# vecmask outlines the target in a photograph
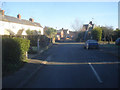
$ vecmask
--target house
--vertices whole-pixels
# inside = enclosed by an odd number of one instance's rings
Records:
[[[57,37],[56,35],[57,39],[58,40],[67,40],[69,37],[69,30],[67,29],[63,29],[63,28],[59,30],[57,30]]]
[[[84,24],[82,28],[82,31],[85,31],[84,40],[91,39],[92,39],[91,33],[91,29],[92,30],[97,26],[91,22],[93,21],[90,21],[89,24]]]
[[[91,22],[93,21],[90,21],[89,24],[83,24],[82,31],[91,31],[95,26],[96,25]]]
[[[78,33],[80,32],[76,31],[71,31],[70,30],[69,35],[71,39],[72,40],[74,40],[78,37]]]
[[[33,18],[29,18],[29,20],[21,19],[21,15],[19,14],[18,13],[17,17],[14,17],[6,15],[5,14],[4,12],[6,11],[0,9],[0,35],[27,35],[26,31],[29,30],[35,30],[36,32],[37,33],[43,35],[44,34],[43,31],[43,27],[39,24],[41,23],[34,22],[34,19]]]
[[[57,30],[57,37],[56,35],[57,39],[55,40],[62,40],[60,41],[71,40],[75,40],[75,39],[77,36],[78,32],[74,31],[70,31],[69,29],[65,29],[61,28],[63,29]]]

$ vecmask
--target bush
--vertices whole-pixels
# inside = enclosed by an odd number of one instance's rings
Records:
[[[22,61],[25,59],[26,59],[25,53],[28,51],[30,44],[29,46],[30,42],[30,41],[26,39],[19,38],[15,38],[16,37],[12,38],[2,38],[2,68],[3,74],[2,72],[3,76],[8,75],[8,74],[17,70],[22,66],[24,62]]]
[[[28,35],[27,38],[28,39],[30,40],[30,46],[37,46],[38,37],[40,36],[37,35]]]
[[[44,35],[41,35],[40,38],[40,47],[43,48],[49,45],[50,41],[50,39]]]
[[[16,63],[21,61],[25,59],[25,54],[28,50],[30,45],[29,46],[30,42],[30,41],[26,39],[18,38],[14,38],[16,37],[12,38],[3,38],[2,41],[2,47],[3,45],[2,50],[2,54],[3,62],[8,63]]]
[[[92,33],[92,38],[98,41],[101,41],[102,33],[102,29],[99,27],[97,27],[93,29],[91,33]]]
[[[40,39],[39,42],[40,47],[43,48],[49,45],[50,39],[44,35],[28,35],[27,38],[28,39],[30,40],[30,46],[32,47],[33,46],[37,46],[38,38]]]

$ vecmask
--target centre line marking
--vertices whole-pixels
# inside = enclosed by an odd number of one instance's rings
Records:
[[[97,78],[97,81],[98,79],[99,83],[103,83],[103,82],[100,78],[98,74],[94,68],[91,64],[90,62],[89,64],[94,73]]]

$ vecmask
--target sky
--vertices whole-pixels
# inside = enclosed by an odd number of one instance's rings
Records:
[[[43,27],[46,26],[52,27],[56,29],[56,28],[59,29],[63,28],[71,30],[73,30],[72,26],[75,22],[75,20],[78,20],[82,26],[82,24],[87,24],[92,20],[96,25],[105,26],[113,26],[114,29],[118,27],[118,2],[5,2],[4,4],[3,2],[2,9],[6,10],[5,11],[5,14],[10,16],[17,17],[17,14],[21,14],[21,18],[24,19],[29,20],[29,18],[33,18],[35,22],[36,22],[40,23]]]

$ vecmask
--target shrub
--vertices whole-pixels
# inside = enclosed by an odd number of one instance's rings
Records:
[[[50,39],[44,35],[41,35],[40,38],[40,47],[43,48],[49,45],[50,41]]]
[[[92,38],[98,41],[101,41],[102,33],[102,29],[99,27],[97,27],[93,29],[91,33],[92,33]]]
[[[37,35],[28,35],[27,38],[28,39],[30,40],[30,46],[37,46],[38,37],[40,36]]]
[[[23,61],[26,57],[25,56],[26,51],[28,51],[30,44],[29,46],[30,42],[30,41],[26,39],[18,38],[2,38],[2,69],[3,73],[2,71],[3,76],[8,75],[8,74],[17,70],[23,65]]]
[[[2,44],[3,48],[2,46],[2,52],[3,62],[7,63],[11,62],[9,63],[16,63],[22,61],[24,58],[25,60],[25,54],[28,50],[30,45],[29,46],[30,42],[30,41],[26,39],[18,38],[14,38],[16,37],[12,38],[3,38],[2,40]]]

